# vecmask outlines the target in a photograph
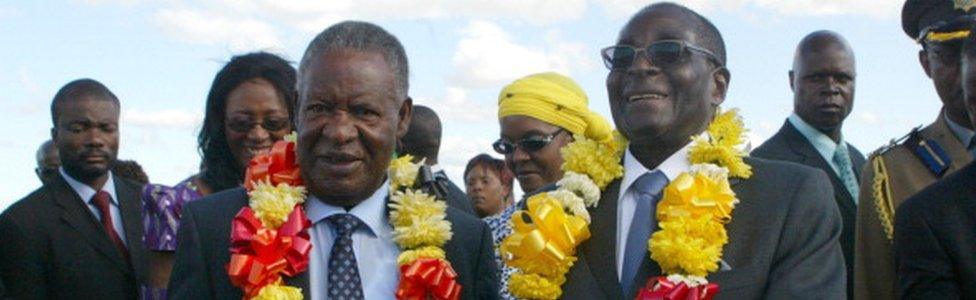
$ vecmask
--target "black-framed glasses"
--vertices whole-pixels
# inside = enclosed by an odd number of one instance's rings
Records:
[[[653,43],[643,48],[638,48],[627,45],[617,45],[608,47],[601,50],[601,55],[606,67],[611,70],[620,70],[629,68],[635,61],[641,52],[654,64],[663,68],[668,68],[676,66],[687,61],[691,53],[694,52],[703,55],[710,61],[720,68],[723,65],[716,55],[710,51],[681,40],[661,40]]]
[[[235,119],[231,118],[226,121],[227,127],[232,130],[239,133],[246,133],[252,130],[256,126],[258,125],[268,131],[279,131],[287,129],[290,125],[288,118],[265,118],[260,122],[244,119]]]
[[[514,153],[517,147],[522,149],[527,152],[535,152],[545,147],[553,141],[553,139],[565,130],[561,128],[550,134],[545,136],[535,135],[524,137],[516,143],[509,142],[503,139],[498,140],[492,144],[494,150],[500,154],[506,155]]]

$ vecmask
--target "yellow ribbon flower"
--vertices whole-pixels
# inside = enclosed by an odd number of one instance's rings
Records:
[[[501,252],[510,265],[526,273],[536,273],[548,277],[564,273],[575,261],[575,247],[590,237],[590,233],[586,222],[583,218],[567,214],[559,201],[545,193],[533,196],[527,200],[528,211],[519,211],[512,217],[513,233],[501,244]]]
[[[737,201],[735,195],[730,186],[728,180],[716,180],[704,172],[686,172],[681,174],[665,188],[664,196],[658,205],[657,216],[658,220],[663,222],[674,218],[707,216],[721,223],[725,223],[731,220],[731,214]]]

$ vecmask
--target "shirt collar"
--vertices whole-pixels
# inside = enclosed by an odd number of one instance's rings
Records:
[[[976,136],[976,132],[964,127],[953,121],[949,118],[947,114],[943,114],[943,118],[944,118],[950,130],[959,141],[968,149],[971,145],[973,137]]]
[[[655,170],[659,170],[667,177],[669,181],[673,181],[677,176],[691,169],[691,165],[688,158],[688,153],[693,143],[690,142],[662,162]],[[625,151],[624,162],[624,174],[620,191],[621,197],[635,181],[642,175],[650,171],[635,158],[629,148]]]
[[[381,230],[389,226],[386,205],[389,192],[389,179],[387,179],[372,195],[348,211],[341,207],[328,204],[311,195],[305,202],[307,216],[313,224],[317,223],[332,215],[343,213],[348,213],[353,215],[363,221],[370,233],[375,236],[383,232],[387,232],[390,230]]]
[[[837,148],[842,145],[846,145],[842,135],[839,142],[835,143],[832,139],[805,121],[795,113],[794,113],[789,116],[788,120],[811,144],[827,161],[831,161]]]
[[[97,192],[91,187],[75,179],[65,172],[63,167],[59,167],[59,172],[72,189],[76,192],[82,200],[87,204]],[[109,171],[107,180],[100,190],[109,194],[111,203],[118,206],[113,176],[111,171]]]

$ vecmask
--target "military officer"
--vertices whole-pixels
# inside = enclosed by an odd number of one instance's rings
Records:
[[[927,76],[931,78],[942,103],[942,110],[932,123],[924,127],[914,129],[907,135],[873,152],[862,173],[859,198],[861,204],[857,215],[855,252],[855,299],[894,299],[896,278],[892,247],[894,212],[903,201],[931,184],[962,167],[972,160],[970,152],[973,133],[965,107],[960,81],[960,50],[976,12],[976,0],[907,0],[902,9],[902,26],[907,35],[920,44],[919,60]]]

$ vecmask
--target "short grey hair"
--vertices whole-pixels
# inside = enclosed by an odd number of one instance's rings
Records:
[[[300,63],[298,73],[298,84],[303,85],[303,76],[307,71],[308,65],[311,60],[329,51],[346,50],[369,51],[376,52],[382,55],[394,73],[396,86],[395,91],[400,101],[407,97],[409,86],[409,68],[404,48],[397,38],[379,26],[368,22],[358,21],[345,21],[329,27],[317,35],[309,45]]]

